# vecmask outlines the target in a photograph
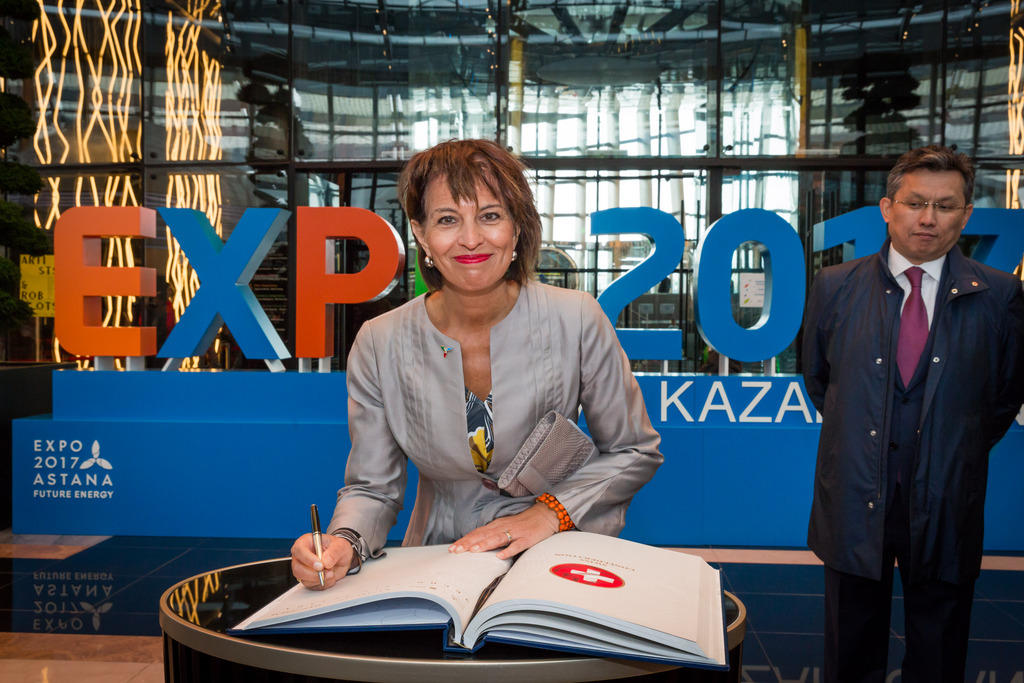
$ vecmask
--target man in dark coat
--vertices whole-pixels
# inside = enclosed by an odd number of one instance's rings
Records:
[[[802,353],[806,389],[823,418],[807,544],[825,564],[825,681],[885,681],[894,560],[901,570],[906,618],[906,649],[901,682],[964,681],[971,604],[982,557],[983,517],[989,450],[1004,436],[1024,401],[1024,299],[1019,279],[963,256],[956,243],[972,211],[973,169],[965,155],[934,145],[904,153],[888,176],[886,197],[879,204],[890,235],[879,253],[820,271],[807,302]]]

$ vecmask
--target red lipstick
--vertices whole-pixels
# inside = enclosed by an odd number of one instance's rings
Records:
[[[490,254],[473,254],[453,257],[457,262],[463,264],[475,264],[483,262],[490,258]]]

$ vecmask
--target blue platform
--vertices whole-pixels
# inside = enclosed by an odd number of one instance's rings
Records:
[[[344,373],[194,372],[110,372],[56,371],[53,378],[53,414],[13,422],[13,528],[16,533],[249,537],[294,537],[307,530],[309,503],[318,503],[323,511],[331,511],[349,448]],[[819,426],[799,377],[672,375],[638,375],[652,423],[661,434],[665,463],[630,506],[624,537],[656,545],[804,546]],[[1019,492],[1024,472],[1024,427],[1017,423],[992,453],[988,491],[985,547],[989,550],[1024,550],[1024,499]],[[400,540],[415,496],[412,485],[393,537]]]

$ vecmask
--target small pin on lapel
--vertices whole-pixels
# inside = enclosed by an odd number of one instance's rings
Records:
[[[448,353],[451,351],[453,347],[445,346],[446,345],[441,345],[440,347],[442,351],[444,359],[445,358],[447,358]]]

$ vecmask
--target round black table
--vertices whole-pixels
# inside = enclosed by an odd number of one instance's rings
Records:
[[[670,681],[739,681],[747,613],[741,602],[728,592],[724,593],[730,666],[728,672],[673,667],[664,664],[564,654],[526,647],[489,643],[473,655],[452,655],[442,651],[440,631],[396,631],[356,633],[313,633],[235,637],[224,632],[295,584],[287,558],[235,566],[204,573],[173,585],[161,595],[159,620],[163,632],[165,680],[186,683],[215,681],[313,683],[324,681],[404,681],[454,683],[461,681],[557,682],[623,679]]]

